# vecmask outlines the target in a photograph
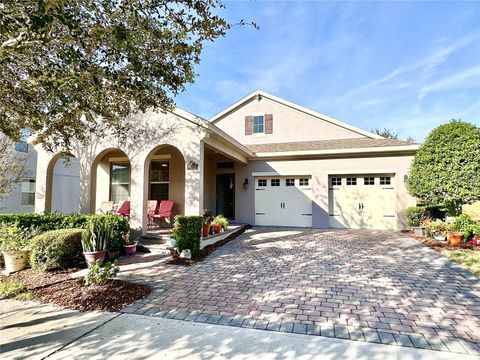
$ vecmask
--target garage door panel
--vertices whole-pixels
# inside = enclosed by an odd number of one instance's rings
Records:
[[[332,176],[329,180],[330,185],[329,190],[329,200],[330,226],[342,228],[396,229],[396,205],[395,200],[396,194],[393,184],[393,179],[392,175],[370,175],[352,175]]]
[[[266,180],[265,186],[260,187],[256,186],[255,197],[255,221],[256,225],[275,226],[280,226],[311,227],[312,223],[312,212],[311,189],[310,185],[311,179],[307,181],[303,180],[304,185],[300,186],[300,177],[271,177],[273,178],[255,178],[255,184],[265,184],[265,181],[259,182],[262,179]],[[279,180],[274,182],[280,186],[272,186],[272,180]]]

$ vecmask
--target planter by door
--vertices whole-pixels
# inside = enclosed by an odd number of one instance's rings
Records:
[[[126,251],[127,256],[130,256],[135,254],[136,253],[137,243],[133,243],[135,244],[126,245],[124,246]]]
[[[464,235],[462,232],[448,232],[447,235],[447,243],[451,245],[459,245],[463,243]]]
[[[203,237],[208,237],[210,229],[210,224],[206,223],[204,223],[203,226]]]
[[[85,252],[83,253],[87,263],[88,264],[96,262],[98,260],[104,261],[106,255],[106,251],[99,251],[95,252]]]
[[[26,268],[28,260],[29,250],[17,250],[15,251],[1,251],[4,257],[5,265],[5,269],[7,273],[12,273],[17,272]]]
[[[424,227],[412,227],[413,232],[414,230],[415,235],[419,236],[423,236],[424,234]]]
[[[220,224],[215,224],[215,226],[214,230],[216,234],[220,233],[222,229],[222,225]]]

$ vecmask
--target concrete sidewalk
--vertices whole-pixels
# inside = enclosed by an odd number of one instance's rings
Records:
[[[392,346],[343,340],[332,338],[265,331],[206,324],[127,314],[85,313],[59,309],[55,307],[15,301],[0,301],[1,313],[0,317],[1,331],[1,359],[20,358],[77,359],[139,359],[154,358],[177,359],[214,359],[219,358],[240,359],[363,359],[480,359],[476,356]]]

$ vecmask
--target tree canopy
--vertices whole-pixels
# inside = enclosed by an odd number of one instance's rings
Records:
[[[480,129],[472,124],[455,119],[448,123],[440,126],[432,131],[415,155],[411,168],[408,181],[408,189],[410,193],[432,205],[445,205],[452,213],[459,212],[463,204],[469,204],[480,199]]]
[[[373,133],[379,135],[385,138],[392,139],[398,139],[398,133],[390,129],[385,128],[381,129],[380,128],[376,128],[370,131]],[[415,141],[411,136],[407,137],[406,141],[414,143]]]
[[[22,128],[29,128],[37,133],[37,141],[43,143],[47,148],[58,146],[68,150],[73,136],[80,140],[87,140],[91,133],[112,130],[117,134],[126,131],[125,117],[136,111],[144,111],[148,108],[167,109],[172,106],[174,96],[185,89],[185,85],[195,80],[194,66],[199,62],[203,44],[223,36],[232,25],[215,13],[223,4],[217,0],[179,0],[175,1],[137,0],[4,0],[0,5],[0,130],[17,141]]]

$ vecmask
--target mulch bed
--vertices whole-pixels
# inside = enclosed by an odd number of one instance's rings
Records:
[[[101,286],[96,285],[85,287],[83,278],[72,279],[69,275],[79,269],[73,269],[56,271],[42,272],[31,269],[27,269],[7,276],[1,275],[0,281],[16,281],[22,284],[25,288],[33,293],[33,299],[43,303],[50,303],[65,308],[83,311],[107,311],[116,312],[129,305],[149,295],[152,289],[148,286],[115,279],[109,280]]]
[[[167,264],[188,266],[193,265],[205,259],[212,253],[222,247],[229,242],[236,238],[243,233],[243,232],[248,229],[252,226],[246,226],[241,230],[235,233],[233,233],[223,240],[217,242],[213,244],[209,245],[202,249],[199,256],[195,258],[189,259],[184,258],[180,258],[179,253],[166,259],[165,263]]]
[[[450,245],[446,242],[438,241],[434,239],[429,237],[421,236],[416,235],[413,231],[401,231],[404,233],[420,242],[434,250],[440,253],[445,250],[464,251],[480,251],[480,246],[470,245],[472,244],[465,243],[458,245]]]

